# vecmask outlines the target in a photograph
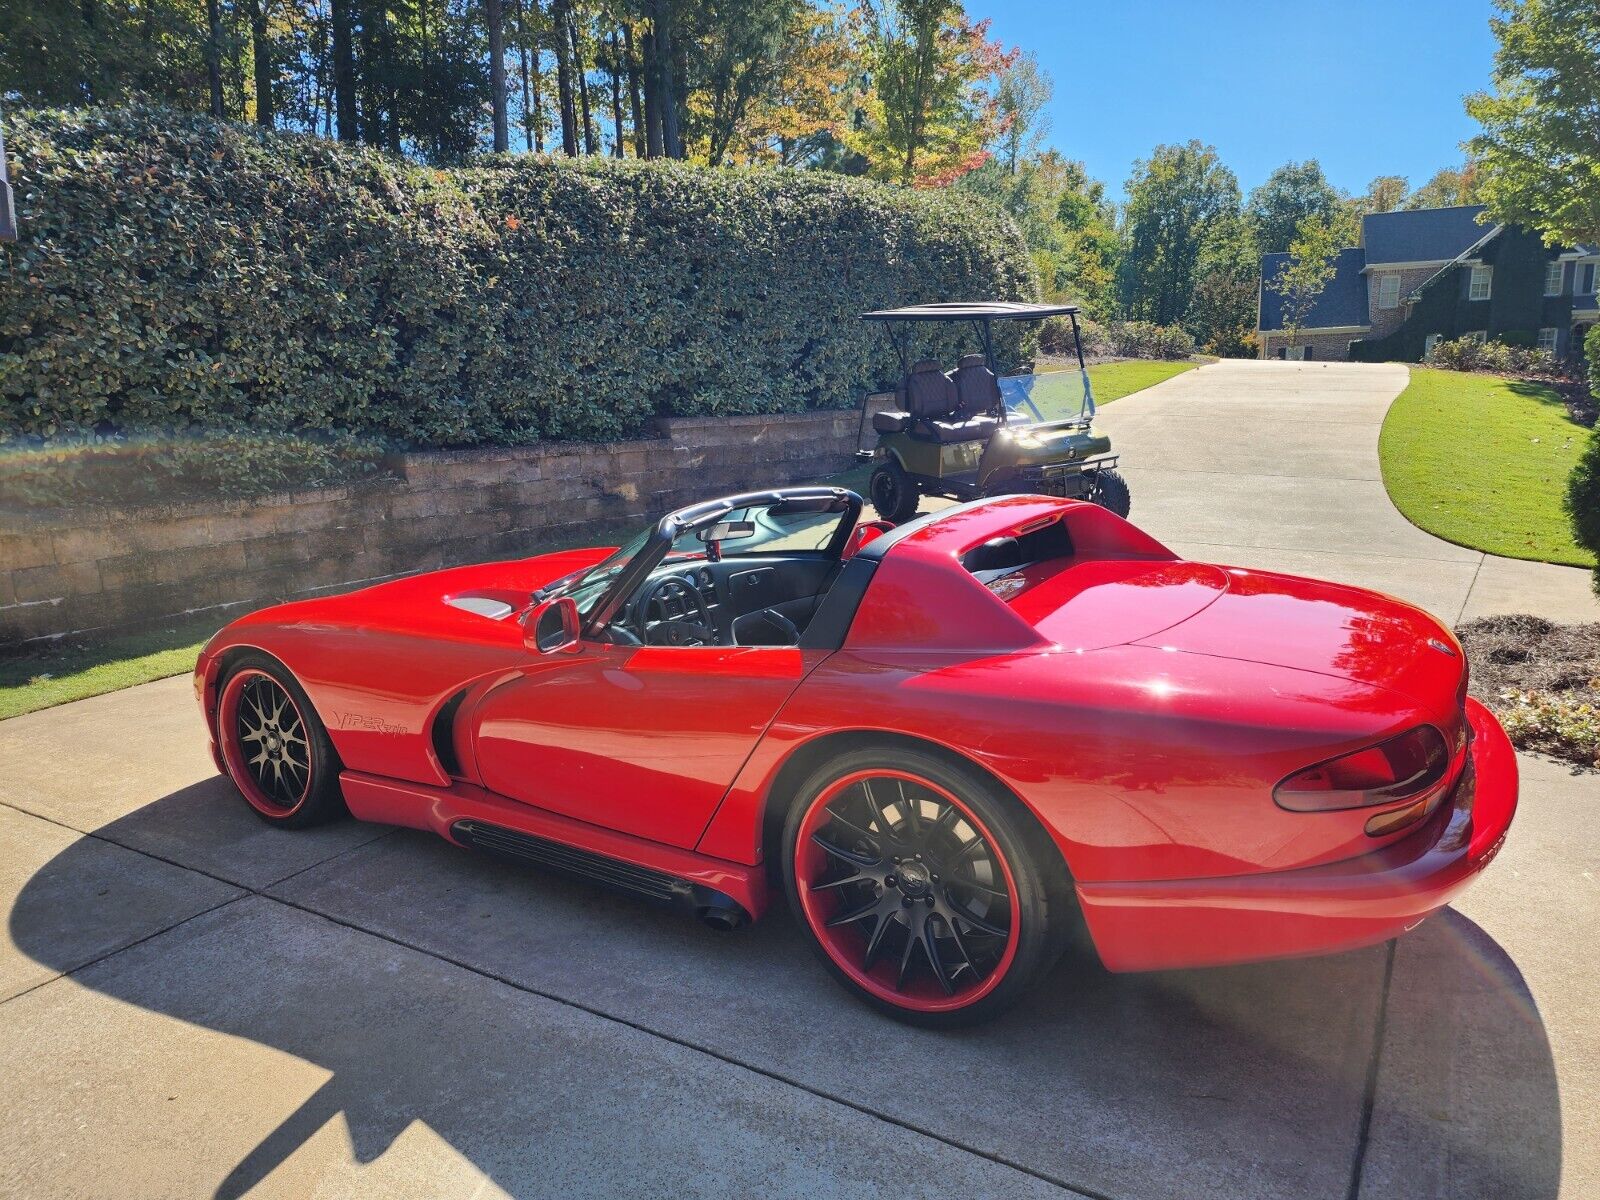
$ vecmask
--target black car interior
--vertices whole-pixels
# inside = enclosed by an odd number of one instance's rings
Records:
[[[840,568],[840,559],[825,552],[815,551],[789,555],[761,554],[661,564],[610,627],[620,640],[635,638],[644,645],[796,646]]]
[[[630,549],[620,551],[594,570],[600,592],[579,605],[589,636],[628,645],[713,646],[791,646],[812,644],[817,638],[842,637],[871,565],[852,572],[853,553],[883,532],[880,522],[861,523],[862,498],[845,488],[802,486],[710,500],[666,515]],[[582,591],[587,575],[572,584]]]
[[[1002,398],[998,382],[980,354],[963,355],[954,371],[945,374],[933,360],[922,360],[913,365],[901,384],[898,395],[904,411],[886,410],[873,414],[874,429],[881,433],[906,432],[916,438],[945,444],[988,439],[999,426]]]

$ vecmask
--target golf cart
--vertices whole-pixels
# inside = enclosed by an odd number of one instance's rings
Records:
[[[1076,306],[998,302],[926,304],[864,313],[862,320],[882,323],[899,359],[901,371],[895,407],[871,414],[878,440],[874,450],[857,450],[857,458],[877,464],[869,479],[869,497],[881,518],[898,523],[915,514],[921,495],[938,495],[964,501],[1006,493],[1042,494],[1089,500],[1125,517],[1132,506],[1126,482],[1116,470],[1109,439],[1090,432],[1095,406],[1082,352]],[[1054,316],[1069,317],[1079,370],[1000,376],[991,332],[993,321],[1040,320]],[[971,324],[981,352],[964,354],[948,373],[936,361],[912,359],[913,340],[920,324]],[[870,400],[862,411],[863,436]]]

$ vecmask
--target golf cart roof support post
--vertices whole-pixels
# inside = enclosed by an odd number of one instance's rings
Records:
[[[1096,406],[1092,392],[1092,387],[1083,355],[1082,342],[1077,312],[1068,315],[1073,329],[1076,355],[1079,363],[1084,397],[1080,413],[1092,420],[1096,412]]]
[[[992,333],[992,323],[987,317],[976,322],[987,368],[997,379],[999,375],[999,365],[995,354]],[[1008,424],[1008,406],[1002,401],[997,415],[1001,426]]]

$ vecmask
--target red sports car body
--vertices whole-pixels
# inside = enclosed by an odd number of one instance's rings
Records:
[[[717,500],[672,514],[623,551],[586,550],[445,570],[253,613],[224,628],[202,651],[194,679],[217,761],[263,817],[290,826],[336,814],[412,827],[679,904],[722,926],[761,916],[772,884],[784,887],[831,971],[868,1000],[907,1019],[944,1024],[991,1015],[1055,959],[1070,911],[1079,910],[1103,964],[1120,972],[1340,951],[1409,930],[1466,886],[1500,848],[1517,804],[1516,760],[1496,720],[1466,694],[1467,667],[1453,634],[1424,612],[1384,595],[1329,583],[1182,560],[1125,521],[1092,504],[1026,495],[951,507],[893,529],[859,521],[860,499],[839,489],[802,488]]]

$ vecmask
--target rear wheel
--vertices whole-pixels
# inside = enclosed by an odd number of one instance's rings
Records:
[[[1015,1003],[1055,956],[1059,946],[1045,861],[1025,817],[990,782],[930,754],[909,748],[855,751],[830,762],[803,784],[786,821],[783,842],[784,877],[789,899],[826,966],[847,988],[875,1007],[909,1023],[935,1027],[960,1026],[990,1019]]]
[[[1131,492],[1125,479],[1116,469],[1102,468],[1096,472],[1088,494],[1086,498],[1125,519],[1131,511]]]
[[[217,717],[217,737],[229,776],[256,814],[271,824],[292,828],[311,826],[343,815],[345,811],[337,780],[338,760],[326,732],[299,683],[276,661],[260,654],[247,654],[232,664],[223,682]]]
[[[910,519],[916,512],[920,498],[918,486],[897,460],[890,458],[875,469],[869,479],[869,498],[882,519],[898,524]]]

